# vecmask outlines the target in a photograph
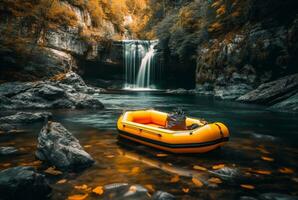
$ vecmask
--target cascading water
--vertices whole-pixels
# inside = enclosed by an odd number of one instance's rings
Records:
[[[123,43],[124,65],[125,65],[125,85],[124,89],[155,89],[155,84],[154,86],[156,80],[160,74],[160,69],[158,64],[156,61],[156,52],[155,47],[158,43],[158,40],[124,40]]]

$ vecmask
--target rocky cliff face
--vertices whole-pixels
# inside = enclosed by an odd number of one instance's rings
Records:
[[[87,10],[76,6],[62,0],[58,3],[71,14],[74,20],[73,24],[62,25],[52,24],[39,24],[39,21],[31,23],[32,19],[26,15],[14,16],[10,13],[3,12],[1,15],[0,26],[0,74],[0,80],[32,80],[50,77],[56,74],[78,69],[78,59],[95,59],[98,55],[98,46],[102,44],[93,40],[96,37],[110,39],[115,32],[114,26],[110,21],[103,20],[101,27],[93,27],[90,14]],[[0,8],[7,11],[7,8]]]

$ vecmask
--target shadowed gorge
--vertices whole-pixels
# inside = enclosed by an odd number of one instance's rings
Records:
[[[250,200],[293,200],[298,198],[298,162],[297,158],[298,120],[298,16],[296,0],[92,0],[0,0],[0,200],[30,199],[69,200],[195,200],[199,199]]]

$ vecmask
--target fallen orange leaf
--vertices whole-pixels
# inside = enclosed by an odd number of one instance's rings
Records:
[[[73,195],[68,197],[67,200],[83,200],[87,198],[88,196],[88,194],[84,194],[86,195]]]
[[[92,147],[92,145],[84,145],[84,148],[88,148]]]
[[[250,171],[258,174],[267,175],[273,174],[272,173],[272,172],[268,170],[252,170]]]
[[[194,164],[193,169],[204,171],[207,171],[207,168],[201,166],[195,165]]]
[[[150,192],[154,192],[155,190],[153,186],[153,185],[150,184],[146,184],[145,186]]]
[[[4,167],[8,167],[12,165],[11,163],[5,163],[1,165]]]
[[[116,157],[113,155],[107,155],[104,157],[111,158]]]
[[[290,168],[284,167],[282,169],[281,167],[278,171],[281,173],[288,174],[293,174],[294,172],[294,170]]]
[[[67,182],[67,180],[66,179],[62,179],[58,181],[57,180],[57,184],[62,184]]]
[[[132,174],[136,174],[140,173],[140,168],[138,167],[133,167],[131,171]]]
[[[218,184],[222,183],[222,180],[218,178],[214,177],[213,177],[209,179],[208,178],[208,182],[216,184]]]
[[[52,175],[60,175],[63,173],[60,171],[55,169],[55,167],[51,167],[47,168],[44,172]]]
[[[94,193],[98,195],[102,195],[104,192],[103,187],[101,186],[99,186],[95,188],[91,191]]]
[[[255,186],[246,184],[241,184],[240,186],[243,188],[253,190],[251,189],[255,189]]]
[[[167,157],[169,155],[164,153],[160,153],[155,155],[158,157]]]
[[[189,188],[182,188],[182,190],[184,193],[188,193],[189,192]]]
[[[256,148],[258,150],[262,153],[266,154],[270,154],[270,152],[266,150],[263,146],[260,146]]]
[[[225,167],[225,164],[220,164],[212,166],[212,169],[217,170],[217,169],[221,169],[221,168]]]
[[[178,182],[180,178],[178,177],[180,176],[176,175],[175,176],[171,178],[170,182],[173,183],[174,183]]]
[[[85,184],[78,186],[74,186],[75,189],[81,190],[85,190],[85,191],[89,190],[88,186]]]
[[[203,185],[203,184],[200,180],[196,178],[192,178],[192,182],[198,187],[202,187]]]
[[[261,158],[262,160],[271,162],[275,160],[274,159],[269,157],[263,156]]]

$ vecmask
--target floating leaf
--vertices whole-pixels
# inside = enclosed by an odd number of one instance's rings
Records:
[[[212,166],[212,169],[217,170],[217,169],[221,169],[221,168],[225,167],[225,164],[220,164]]]
[[[97,186],[99,187],[95,187],[92,191],[94,193],[98,195],[101,195],[105,192],[104,191],[102,186]]]
[[[87,198],[88,196],[88,194],[83,194],[85,195],[73,195],[68,197],[67,200],[83,200]]]
[[[154,192],[155,190],[153,186],[154,185],[148,184],[146,184],[145,187],[146,188],[151,192]]]
[[[66,179],[62,179],[58,181],[57,180],[57,184],[62,184],[67,182],[67,180]]]
[[[60,171],[55,169],[55,167],[51,167],[47,168],[44,172],[48,174],[55,175],[60,175],[63,173]]]
[[[203,183],[198,179],[194,177],[193,176],[192,181],[197,187],[202,187],[203,185]]]
[[[190,191],[189,188],[182,188],[182,190],[184,193],[188,193]]]
[[[42,161],[38,160],[36,161],[31,162],[25,163],[27,162],[21,163],[19,164],[22,166],[40,166],[42,163]]]
[[[118,169],[118,172],[123,173],[129,173],[131,171],[127,169]]]
[[[4,167],[8,167],[12,165],[11,163],[5,163],[1,165]]]
[[[160,153],[155,155],[158,157],[167,157],[169,155],[164,153]]]
[[[207,180],[209,181],[207,182],[211,183],[218,184],[222,183],[222,180],[218,178],[214,177],[211,178]]]
[[[140,173],[140,168],[138,167],[133,167],[131,171],[132,174],[136,174]]]
[[[260,151],[262,153],[266,154],[270,154],[270,152],[266,150],[263,146],[258,146],[256,149]]]
[[[252,170],[250,171],[258,174],[267,175],[273,174],[272,173],[272,172],[268,170]]]
[[[201,166],[195,165],[194,164],[193,169],[204,171],[207,171],[207,168]]]
[[[111,158],[116,157],[113,155],[107,155],[104,157]]]
[[[260,158],[265,161],[273,162],[274,160],[274,159],[269,157],[263,156]]]
[[[84,148],[88,148],[92,147],[92,145],[84,145]]]
[[[240,186],[243,188],[252,190],[255,189],[255,186],[246,184],[241,184]]]
[[[130,185],[129,191],[133,193],[135,193],[137,190],[136,186],[132,185],[131,187]]]
[[[173,183],[175,183],[179,181],[180,179],[181,178],[177,175],[175,175],[175,176],[171,178],[170,182]]]
[[[286,174],[293,174],[294,172],[294,170],[290,168],[284,167],[282,169],[281,167],[278,171],[281,173]]]
[[[79,190],[83,190],[87,191],[89,189],[87,185],[86,184],[82,184],[84,185],[74,186],[74,188]]]

